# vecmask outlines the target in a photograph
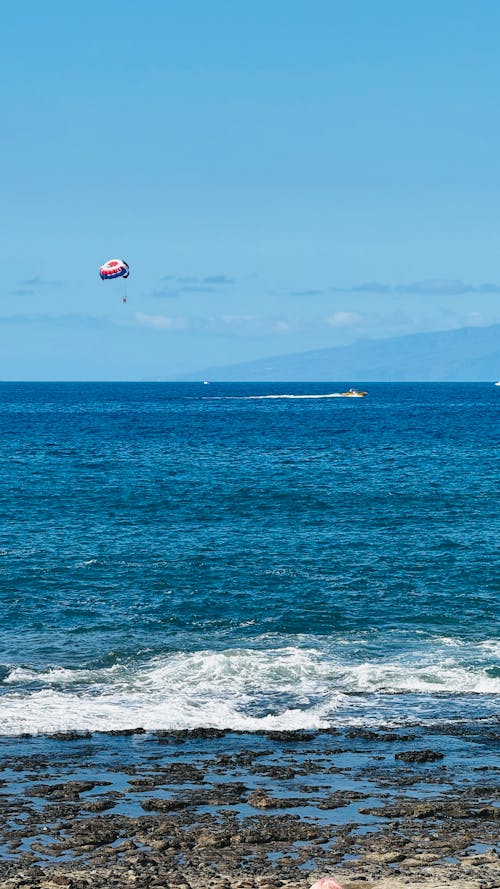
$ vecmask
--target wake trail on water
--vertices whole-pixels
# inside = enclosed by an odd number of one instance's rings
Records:
[[[342,398],[346,397],[341,393],[328,393],[326,394],[274,394],[260,395],[238,396],[212,396],[209,400],[221,400],[225,399],[238,400],[265,400],[274,399],[272,400],[285,399],[293,400],[296,399],[319,399]]]

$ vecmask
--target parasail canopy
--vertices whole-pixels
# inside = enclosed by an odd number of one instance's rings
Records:
[[[127,278],[129,275],[129,267],[127,263],[120,259],[111,259],[102,265],[99,270],[99,273],[102,280],[112,279],[120,277]]]

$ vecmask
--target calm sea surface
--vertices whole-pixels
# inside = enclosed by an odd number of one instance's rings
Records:
[[[500,389],[490,384],[369,384],[367,399],[320,397],[346,388],[337,384],[4,384],[0,384],[0,727],[4,735],[74,729],[227,727],[246,730],[316,728],[337,725],[488,718],[498,712],[500,681],[498,618],[500,590]]]

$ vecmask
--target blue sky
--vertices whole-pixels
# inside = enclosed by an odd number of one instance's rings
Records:
[[[500,5],[492,0],[401,3],[397,0],[266,0],[181,0],[90,0],[77,6],[56,0],[20,2],[4,9],[0,42],[2,133],[0,144],[1,233],[0,379],[140,379],[177,377],[205,366],[407,333],[500,322],[500,118],[498,111]],[[100,282],[98,265],[117,255],[131,264],[127,305],[121,303],[121,282]]]

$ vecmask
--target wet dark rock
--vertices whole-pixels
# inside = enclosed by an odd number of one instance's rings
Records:
[[[89,731],[85,731],[81,732],[77,731],[61,731],[52,733],[49,737],[54,740],[63,741],[69,741],[89,739],[92,738],[92,733]]]
[[[137,766],[133,764],[111,764],[107,767],[109,772],[114,772],[129,775],[135,775],[137,772]]]
[[[254,760],[259,757],[268,756],[268,750],[262,750],[258,751],[252,750],[247,751],[242,751],[238,753],[218,755],[215,760],[217,767],[247,767],[251,766]]]
[[[356,728],[347,732],[347,737],[352,739],[359,738],[369,740],[380,740],[380,736],[378,732],[371,730],[363,728]]]
[[[65,800],[78,800],[81,793],[89,791],[95,788],[98,782],[86,781],[68,781],[70,782],[59,783],[52,785],[42,784],[31,787],[26,790],[26,795],[34,797],[42,797],[46,799]]]
[[[262,774],[278,780],[289,780],[294,778],[297,774],[302,775],[308,772],[304,769],[295,769],[291,767],[258,763],[258,764],[249,768],[249,772],[252,774]]]
[[[196,836],[196,845],[204,848],[208,847],[217,848],[223,848],[229,846],[231,842],[230,834],[218,832],[205,828],[199,831]]]
[[[248,796],[248,803],[255,808],[275,808],[275,802],[266,791],[262,790],[258,790]]]
[[[137,735],[141,735],[146,734],[146,730],[141,727],[134,727],[136,728],[122,729],[111,729],[105,732],[105,734],[115,737],[119,737],[121,736],[125,737]]]
[[[325,810],[348,806],[353,802],[368,798],[370,794],[354,791],[335,791],[323,799],[318,804],[318,808]]]
[[[232,843],[257,844],[275,842],[294,842],[298,840],[314,839],[320,836],[320,827],[302,821],[298,816],[288,814],[284,816],[259,816],[255,819],[244,819],[238,832],[232,835]]]
[[[132,779],[129,781],[129,785],[132,791],[141,792],[152,790],[165,783],[163,776],[157,776],[153,777],[149,777],[145,778],[141,777]]]
[[[395,754],[395,759],[408,763],[416,763],[435,762],[444,758],[444,754],[440,752],[427,749],[425,750],[405,751]]]
[[[164,784],[202,783],[204,780],[204,772],[199,768],[188,763],[173,763],[162,768],[158,774]]]
[[[94,799],[87,802],[81,807],[82,811],[94,813],[105,811],[114,807],[116,803],[115,799],[102,798],[100,799]]]
[[[360,813],[380,816],[393,819],[400,818],[425,819],[431,818],[438,819],[464,819],[468,818],[484,820],[500,820],[500,810],[492,805],[478,806],[471,803],[438,799],[430,801],[407,800],[382,806],[373,806],[359,809]]]
[[[311,733],[302,731],[294,731],[282,730],[280,731],[269,731],[265,732],[265,736],[274,741],[300,743],[314,741],[315,735]]]
[[[171,812],[187,808],[191,804],[187,800],[172,798],[169,799],[155,798],[141,801],[141,807],[146,811]]]
[[[403,734],[395,732],[387,732],[379,734],[379,738],[381,741],[392,742],[398,741],[403,742],[407,742],[412,741],[416,738],[416,734]]]
[[[237,782],[230,782],[212,785],[206,794],[206,798],[209,805],[234,805],[245,798],[247,791],[247,787],[243,783]]]
[[[261,808],[265,809],[272,808],[292,808],[303,806],[307,804],[303,797],[295,798],[290,797],[282,798],[278,798],[271,796],[264,790],[257,790],[248,796],[248,804],[256,808]]]
[[[226,729],[203,727],[197,727],[199,728],[171,731],[167,735],[176,741],[181,741],[195,739],[208,739],[206,740],[221,738],[227,735],[230,730]]]

